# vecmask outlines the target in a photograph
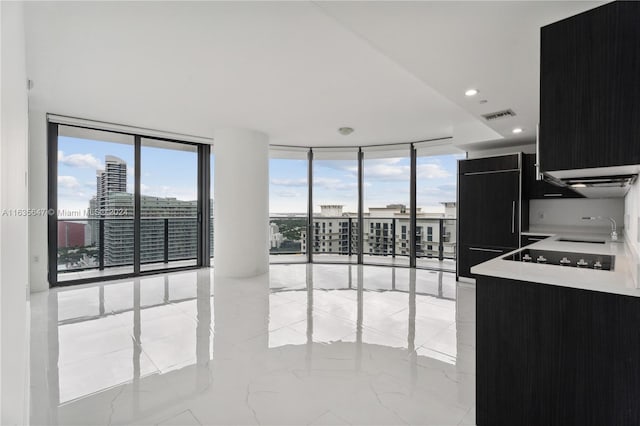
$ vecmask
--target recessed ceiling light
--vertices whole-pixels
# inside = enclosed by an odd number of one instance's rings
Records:
[[[347,136],[353,133],[354,129],[350,127],[342,127],[338,129],[338,132],[342,135]]]
[[[512,129],[512,133],[516,134],[524,132],[523,131],[523,129],[519,127]]]
[[[478,102],[481,104],[486,104],[488,101],[489,100],[483,99]]]
[[[468,89],[465,93],[465,95],[469,97],[477,95],[480,92],[476,89]]]

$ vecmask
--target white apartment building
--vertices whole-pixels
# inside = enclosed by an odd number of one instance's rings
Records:
[[[371,255],[394,256],[408,256],[410,251],[410,211],[405,205],[394,204],[384,207],[371,207],[364,215],[363,253]],[[313,228],[313,249],[315,253],[345,254],[349,255],[357,253],[358,220],[356,213],[342,211],[343,205],[322,205],[320,214],[314,215]],[[456,202],[445,202],[445,213],[426,213],[417,208],[417,226],[416,233],[417,255],[423,257],[435,257],[454,258],[456,253],[455,223]],[[303,230],[301,234],[301,248],[304,253],[307,248],[307,233]]]

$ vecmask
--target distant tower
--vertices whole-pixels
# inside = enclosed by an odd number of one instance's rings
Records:
[[[88,217],[93,219],[104,218],[105,216],[103,212],[109,204],[109,193],[125,193],[127,189],[127,166],[125,161],[117,157],[110,155],[105,155],[105,170],[96,170],[96,196],[91,198],[89,202],[89,212]],[[94,220],[89,222],[89,236],[91,244],[99,244],[99,221]],[[101,209],[101,212],[96,211]]]
[[[97,192],[96,196],[99,208],[104,208],[108,194],[112,192],[126,192],[127,188],[127,166],[125,161],[117,157],[108,154],[105,158],[105,170],[101,170],[97,171],[96,176],[97,181],[96,186]]]

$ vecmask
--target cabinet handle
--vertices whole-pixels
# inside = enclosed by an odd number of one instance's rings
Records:
[[[544,197],[562,197],[562,194],[560,193],[546,193],[545,192]]]
[[[469,247],[469,250],[476,251],[491,252],[502,253],[503,251],[504,250],[493,249],[483,248]]]
[[[510,232],[515,233],[515,215],[516,205],[516,201],[512,201],[512,231]]]
[[[499,173],[516,172],[520,172],[520,169],[505,169],[503,170],[492,170],[488,171],[470,172],[463,173],[464,176],[472,176],[476,175],[495,174]]]
[[[541,241],[547,238],[528,238],[529,241]]]

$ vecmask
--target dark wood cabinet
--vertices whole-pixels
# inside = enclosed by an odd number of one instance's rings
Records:
[[[504,248],[492,247],[484,245],[480,246],[472,246],[461,243],[458,254],[458,276],[471,277],[473,276],[470,271],[471,267],[505,254],[515,249],[517,247],[510,247]]]
[[[572,198],[585,198],[570,188],[558,186],[545,181],[536,179],[536,154],[523,154],[523,197],[528,200],[537,199]]]
[[[639,425],[640,420],[640,328],[634,326],[640,322],[640,298],[479,275],[476,279],[476,381],[476,421],[479,426],[492,425],[581,425]]]
[[[519,171],[494,172],[474,175],[463,174],[459,177],[460,205],[459,214],[460,226],[459,241],[463,244],[500,247],[517,247],[519,236],[519,203],[520,199],[519,182]]]
[[[520,239],[521,223],[528,220],[528,209],[521,202],[521,185],[520,180],[521,154],[510,155],[460,161],[458,171],[458,241],[460,249],[458,255],[458,276],[471,277],[470,268],[491,258],[519,247]]]
[[[541,168],[544,172],[574,169],[640,164],[640,1],[616,1],[541,28],[540,109],[539,148]]]
[[[518,154],[512,154],[508,155],[504,155],[483,158],[471,159],[458,162],[459,164],[458,174],[477,174],[495,171],[518,170],[520,169],[520,159]]]

